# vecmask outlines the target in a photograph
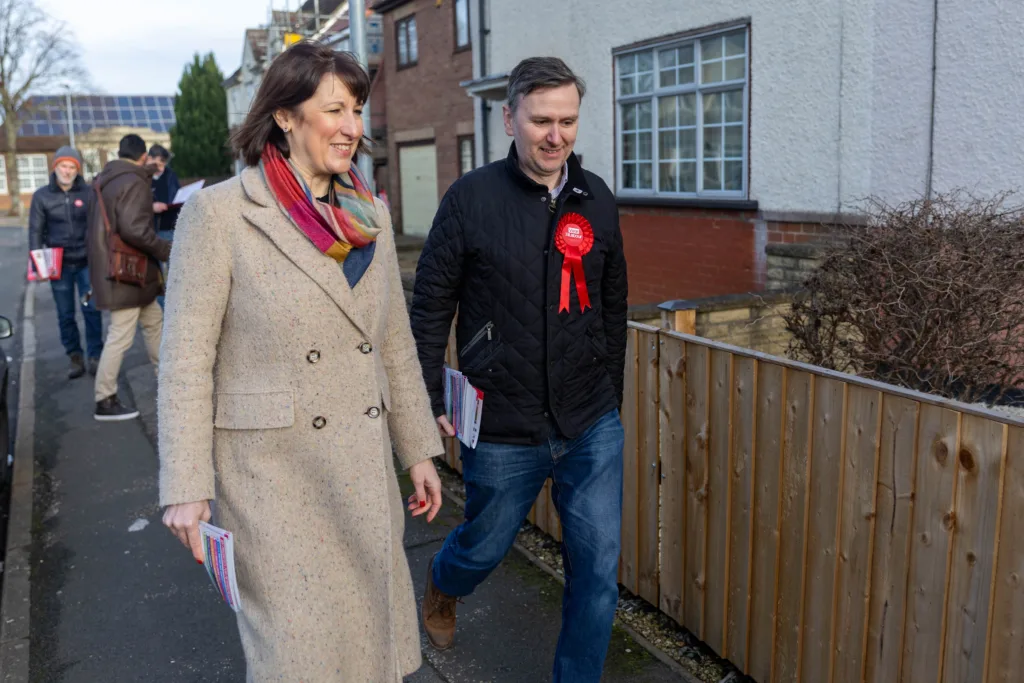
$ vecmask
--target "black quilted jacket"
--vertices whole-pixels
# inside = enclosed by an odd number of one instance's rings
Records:
[[[615,198],[600,177],[583,170],[574,154],[570,157],[568,182],[553,204],[549,190],[521,173],[514,144],[507,159],[475,170],[455,182],[443,198],[418,265],[411,316],[420,359],[435,415],[444,414],[442,379],[444,355],[453,318],[458,308],[457,335],[460,368],[485,395],[480,441],[538,445],[550,436],[553,422],[564,437],[575,438],[608,411],[621,406],[626,338],[627,302],[626,266]],[[591,307],[581,312],[574,281],[570,290],[569,312],[558,312],[563,255],[554,248],[554,233],[560,217],[569,212],[581,213],[593,227],[595,245],[582,259]]]

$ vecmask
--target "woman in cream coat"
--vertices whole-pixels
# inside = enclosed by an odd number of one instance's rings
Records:
[[[202,191],[181,211],[171,260],[159,384],[160,497],[165,523],[201,562],[197,523],[210,518],[210,502],[215,500],[216,524],[234,533],[241,608],[238,619],[250,681],[398,683],[421,664],[416,609],[403,541],[404,511],[392,462],[392,446],[417,487],[407,508],[432,520],[441,504],[440,483],[430,458],[442,452],[410,332],[388,211],[366,189],[352,160],[362,141],[361,109],[370,89],[367,75],[351,57],[305,42],[280,55],[266,74],[247,121],[233,141],[249,165],[240,176]]]

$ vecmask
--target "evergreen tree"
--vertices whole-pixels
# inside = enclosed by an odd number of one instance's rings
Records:
[[[216,63],[212,52],[203,57],[196,53],[192,63],[186,66],[179,84],[179,90],[175,103],[176,124],[170,132],[174,168],[180,177],[204,177],[229,175],[231,170],[231,160],[227,147],[228,137],[226,93],[223,86],[223,76]]]

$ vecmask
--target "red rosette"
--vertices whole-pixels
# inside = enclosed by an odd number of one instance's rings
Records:
[[[558,251],[564,255],[561,278],[559,312],[569,311],[570,281],[574,279],[581,313],[591,306],[581,259],[593,248],[594,238],[592,226],[586,218],[576,213],[567,213],[559,221],[555,234],[555,245]]]

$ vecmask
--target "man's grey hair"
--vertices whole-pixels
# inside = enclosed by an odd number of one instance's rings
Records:
[[[514,111],[519,103],[520,99],[539,89],[553,88],[571,84],[575,85],[582,101],[586,91],[585,82],[570,69],[561,58],[554,57],[535,57],[525,59],[518,64],[509,75],[508,92],[508,106]]]

